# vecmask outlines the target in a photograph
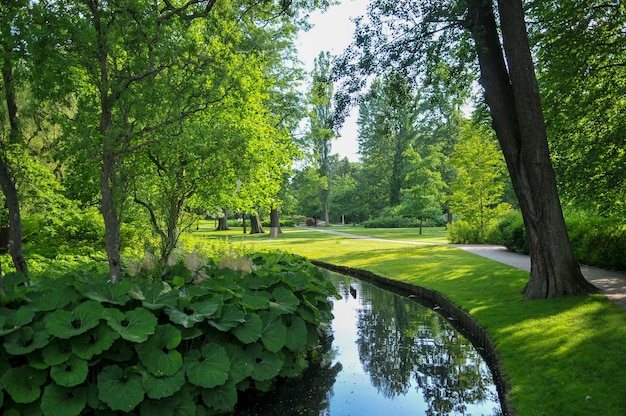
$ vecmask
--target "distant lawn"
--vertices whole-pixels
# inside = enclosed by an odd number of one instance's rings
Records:
[[[365,236],[369,236],[379,238],[397,240],[420,241],[439,243],[448,243],[447,236],[447,232],[445,227],[424,227],[419,235],[419,228],[366,228],[359,225],[355,226],[347,225],[332,225],[329,227],[320,227],[318,228],[340,231]]]
[[[518,415],[582,415],[622,416],[626,414],[626,381],[623,365],[626,348],[626,311],[617,307],[601,295],[550,300],[524,301],[519,292],[528,279],[528,273],[455,248],[439,246],[424,246],[353,239],[325,234],[302,228],[286,229],[279,238],[271,239],[266,235],[244,236],[241,229],[230,232],[199,232],[194,234],[202,239],[227,238],[232,242],[263,249],[274,248],[284,250],[329,263],[368,270],[387,277],[438,290],[464,309],[470,312],[491,335],[502,358],[504,370],[512,387],[511,402]],[[330,227],[335,230],[398,240],[413,240],[417,230],[369,229],[346,227]]]

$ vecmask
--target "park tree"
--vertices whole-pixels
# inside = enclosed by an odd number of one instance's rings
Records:
[[[402,190],[402,194],[400,207],[400,213],[408,217],[418,218],[419,222],[419,233],[422,234],[422,228],[425,220],[436,219],[442,215],[442,200],[444,191],[447,186],[442,176],[441,167],[444,160],[444,155],[434,145],[429,145],[425,150],[423,155],[412,147],[406,153],[410,164],[409,172],[406,177],[406,187]]]
[[[334,128],[334,121],[333,92],[334,88],[332,76],[331,57],[329,52],[321,52],[314,62],[314,66],[311,89],[309,93],[309,101],[312,108],[309,116],[310,128],[308,141],[312,144],[313,156],[322,183],[321,195],[325,225],[330,225],[329,209],[330,203],[330,185],[329,178],[331,170],[332,156],[332,142],[336,135]]]
[[[465,236],[464,240],[469,238],[473,242],[484,242],[486,231],[491,222],[501,217],[509,211],[511,206],[503,201],[505,182],[506,165],[493,133],[487,126],[480,126],[468,121],[462,125],[460,139],[450,159],[450,163],[456,170],[456,179],[451,186],[451,193],[447,198],[451,211],[460,216],[461,221],[467,226],[472,237]]]
[[[9,240],[8,249],[10,253],[15,267],[18,272],[27,275],[28,269],[22,246],[22,224],[20,204],[16,183],[18,172],[18,161],[28,157],[20,111],[20,104],[18,98],[20,90],[26,90],[28,84],[24,59],[28,54],[22,39],[28,26],[28,3],[24,1],[13,1],[3,5],[0,14],[0,51],[2,58],[0,65],[2,76],[0,87],[3,97],[3,103],[0,118],[0,182],[8,215],[8,228]],[[0,225],[4,228],[5,224]]]
[[[425,75],[437,77],[437,72],[428,72],[429,66],[444,60],[450,70],[442,74],[450,80],[462,80],[460,86],[476,79],[476,63],[479,69],[481,86],[520,207],[528,236],[531,261],[530,279],[522,292],[527,299],[587,294],[598,290],[585,280],[573,255],[569,242],[557,189],[555,175],[551,163],[541,102],[527,34],[524,12],[521,1],[496,2],[477,0],[450,1],[436,0],[422,2],[375,0],[370,7],[367,20],[358,22],[353,45],[337,68],[340,73],[349,74],[353,81],[348,80],[339,103],[348,102],[351,94],[355,94],[363,85],[364,77],[354,77],[358,73],[365,75],[386,70],[390,67],[398,67],[414,75],[417,81],[429,81]]]
[[[388,189],[369,190],[370,194],[380,193],[385,196],[384,206],[397,206],[400,202],[400,196],[408,169],[408,160],[406,152],[417,137],[416,125],[419,112],[419,101],[406,78],[399,71],[383,75],[383,78],[374,80],[368,92],[364,97],[359,109],[359,151],[364,169],[371,173],[372,186],[379,184]]]

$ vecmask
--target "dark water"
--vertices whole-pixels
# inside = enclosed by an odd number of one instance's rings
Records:
[[[331,273],[330,276],[343,299],[334,302],[332,330],[333,336],[331,348],[321,366],[313,366],[303,379],[281,387],[245,410],[237,411],[238,415],[330,415],[334,416],[387,415],[502,415],[501,407],[490,369],[472,344],[456,330],[438,313],[404,297],[343,275]]]

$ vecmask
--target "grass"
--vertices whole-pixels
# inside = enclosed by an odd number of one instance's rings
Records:
[[[616,306],[601,295],[550,300],[524,301],[519,292],[528,279],[528,273],[451,247],[359,240],[298,228],[286,230],[279,238],[271,239],[266,235],[244,236],[240,229],[226,233],[202,232],[195,234],[203,238],[228,238],[251,247],[280,249],[330,263],[369,270],[388,277],[440,291],[458,305],[472,314],[491,335],[501,356],[505,373],[512,387],[510,397],[513,408],[518,415],[588,415],[623,416],[626,412],[626,377],[623,372],[623,361],[626,350],[626,311]],[[374,230],[345,226],[332,229],[399,240],[411,240],[417,230]],[[440,236],[434,236],[433,241],[439,241]]]

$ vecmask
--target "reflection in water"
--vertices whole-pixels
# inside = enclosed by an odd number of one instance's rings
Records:
[[[311,367],[302,380],[279,386],[278,390],[257,401],[246,410],[237,411],[241,415],[328,415],[335,416],[354,415],[502,415],[501,408],[490,370],[475,348],[439,314],[411,300],[343,275],[329,273],[343,300],[334,301],[333,337],[331,351],[322,365]]]

